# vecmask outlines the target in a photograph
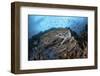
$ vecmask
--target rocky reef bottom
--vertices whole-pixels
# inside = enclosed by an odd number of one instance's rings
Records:
[[[76,39],[76,38],[73,34],[72,36],[72,32],[70,30],[62,28],[58,28],[60,29],[56,29],[50,30],[50,31],[43,34],[37,38],[36,36],[31,39],[30,38],[29,45],[29,49],[28,60],[46,60],[61,59],[72,59],[83,58],[87,58],[88,56],[88,49],[87,42],[88,41],[84,40],[84,37],[86,37],[86,33],[82,35],[83,39],[81,37],[80,39]]]

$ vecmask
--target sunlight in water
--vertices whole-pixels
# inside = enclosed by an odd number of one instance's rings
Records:
[[[88,26],[88,18],[86,17],[82,17],[68,16],[45,16],[39,15],[41,16],[37,15],[29,15],[28,18],[28,32],[29,36],[28,37],[30,38],[35,35],[39,33],[40,32],[44,32],[44,31],[49,29],[52,28],[56,28],[60,27],[65,28],[69,27],[70,29],[74,31],[78,34],[83,28],[87,23]]]

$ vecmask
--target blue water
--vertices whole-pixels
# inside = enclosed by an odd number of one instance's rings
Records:
[[[68,16],[50,16],[36,15],[28,15],[28,38],[30,38],[35,35],[41,32],[45,32],[44,31],[49,29],[52,28],[57,28],[61,27],[62,28],[63,27],[64,28],[68,27],[72,30],[76,32],[78,34],[80,34],[78,33],[82,30],[87,23],[88,26],[88,18],[86,17],[82,17]]]

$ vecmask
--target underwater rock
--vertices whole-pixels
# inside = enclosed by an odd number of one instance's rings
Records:
[[[85,44],[84,48],[81,48],[79,44],[79,41],[72,36],[72,34],[70,30],[65,28],[56,28],[58,29],[54,29],[47,32],[40,36],[39,42],[38,43],[33,40],[33,44],[32,48],[34,48],[30,51],[34,51],[29,58],[29,60],[44,60],[59,59],[68,59],[83,58],[87,58],[87,51],[88,49],[86,45]],[[39,45],[35,46],[34,45],[38,44]]]

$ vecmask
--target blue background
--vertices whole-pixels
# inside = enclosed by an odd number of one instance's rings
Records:
[[[83,17],[69,16],[50,16],[36,15],[28,15],[28,38],[30,38],[35,35],[41,32],[45,32],[44,31],[49,29],[52,28],[57,28],[61,27],[62,28],[63,27],[64,28],[68,27],[72,30],[76,32],[78,35],[79,33],[82,29],[83,29],[86,24],[88,24],[88,18],[87,17]]]

